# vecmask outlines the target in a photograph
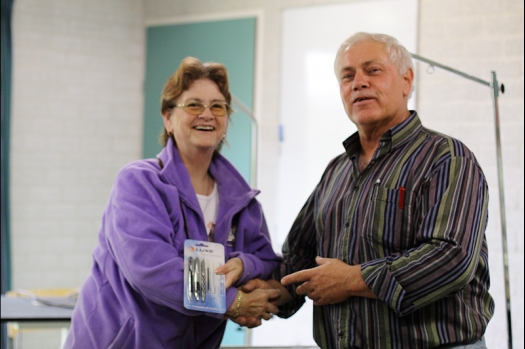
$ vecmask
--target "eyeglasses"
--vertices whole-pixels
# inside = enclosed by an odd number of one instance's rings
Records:
[[[172,107],[179,107],[183,109],[190,114],[194,115],[198,115],[204,112],[205,108],[209,108],[211,112],[214,116],[223,116],[227,115],[229,109],[229,105],[225,102],[218,101],[214,102],[210,105],[206,105],[201,102],[195,101],[191,101],[184,104],[177,104]]]

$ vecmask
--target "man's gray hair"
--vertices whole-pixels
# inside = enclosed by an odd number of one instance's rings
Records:
[[[339,67],[341,59],[345,51],[347,50],[353,45],[360,42],[369,41],[374,41],[384,43],[391,62],[398,70],[398,72],[403,76],[410,67],[414,72],[414,68],[411,55],[406,48],[401,45],[396,38],[385,34],[358,32],[347,39],[343,42],[337,52],[334,64],[334,68],[337,79],[340,83],[340,67]]]

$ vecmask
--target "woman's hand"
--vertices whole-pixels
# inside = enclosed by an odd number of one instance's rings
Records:
[[[291,300],[292,298],[288,291],[277,280],[271,280],[265,281],[258,279],[252,279],[245,284],[240,290],[244,291],[243,295],[253,292],[258,289],[273,290],[279,291],[279,296],[267,300],[276,307],[285,304]],[[271,314],[276,314],[275,308],[267,307],[271,311],[267,314],[263,314],[263,316],[247,317],[239,314],[239,316],[231,319],[234,322],[241,326],[252,328],[262,325],[262,319],[267,320],[271,318]]]
[[[234,301],[226,313],[226,315],[234,320],[233,316],[237,315],[240,319],[252,319],[258,323],[253,325],[248,327],[254,327],[260,325],[260,319],[268,320],[271,319],[272,315],[278,313],[278,308],[275,304],[275,300],[281,297],[281,292],[277,289],[256,289],[251,292],[246,293],[240,289],[241,295],[241,305],[239,309],[237,306],[237,300]]]
[[[277,299],[281,296],[281,292],[276,289],[258,289],[248,293],[243,293],[243,297],[241,306],[239,316],[248,317],[261,318],[268,321],[272,316],[278,312],[278,308],[275,304],[275,299]]]
[[[225,274],[225,288],[227,289],[231,286],[237,281],[239,280],[243,272],[243,264],[241,259],[237,257],[227,260],[227,263],[216,268],[215,273],[219,275]]]

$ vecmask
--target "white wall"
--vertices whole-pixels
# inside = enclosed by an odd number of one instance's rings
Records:
[[[258,11],[262,13],[262,42],[258,63],[258,94],[255,99],[260,128],[258,187],[262,190],[261,198],[270,226],[274,226],[277,179],[275,167],[279,160],[278,128],[280,115],[281,14],[284,9],[297,6],[312,6],[346,1],[314,0],[215,1],[205,0],[73,0],[15,0],[13,19],[13,87],[11,145],[11,221],[13,288],[79,287],[91,267],[91,252],[95,246],[101,215],[116,173],[126,163],[141,156],[142,84],[144,77],[144,23],[170,17],[197,16],[238,11]],[[507,91],[500,99],[500,103],[512,296],[512,310],[515,348],[523,347],[523,214],[524,210],[523,133],[524,97],[523,0],[419,0],[419,55],[488,80],[492,69],[497,71],[499,80],[505,83]],[[460,138],[476,153],[487,175],[491,189],[490,219],[488,232],[493,294],[496,299],[496,315],[489,327],[487,338],[490,349],[505,348],[506,335],[499,211],[494,144],[494,127],[489,89],[439,70],[428,76],[424,64],[418,74],[418,110],[425,125]],[[309,335],[310,328],[301,330],[303,336]]]

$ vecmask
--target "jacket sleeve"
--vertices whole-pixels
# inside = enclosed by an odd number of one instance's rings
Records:
[[[109,250],[123,277],[120,287],[127,287],[128,283],[134,290],[153,302],[173,309],[188,316],[202,315],[202,312],[189,310],[184,307],[184,264],[183,249],[185,236],[177,189],[160,181],[157,171],[132,164],[124,168],[118,175],[111,193],[102,228]],[[222,314],[206,313],[212,317],[222,318]]]

